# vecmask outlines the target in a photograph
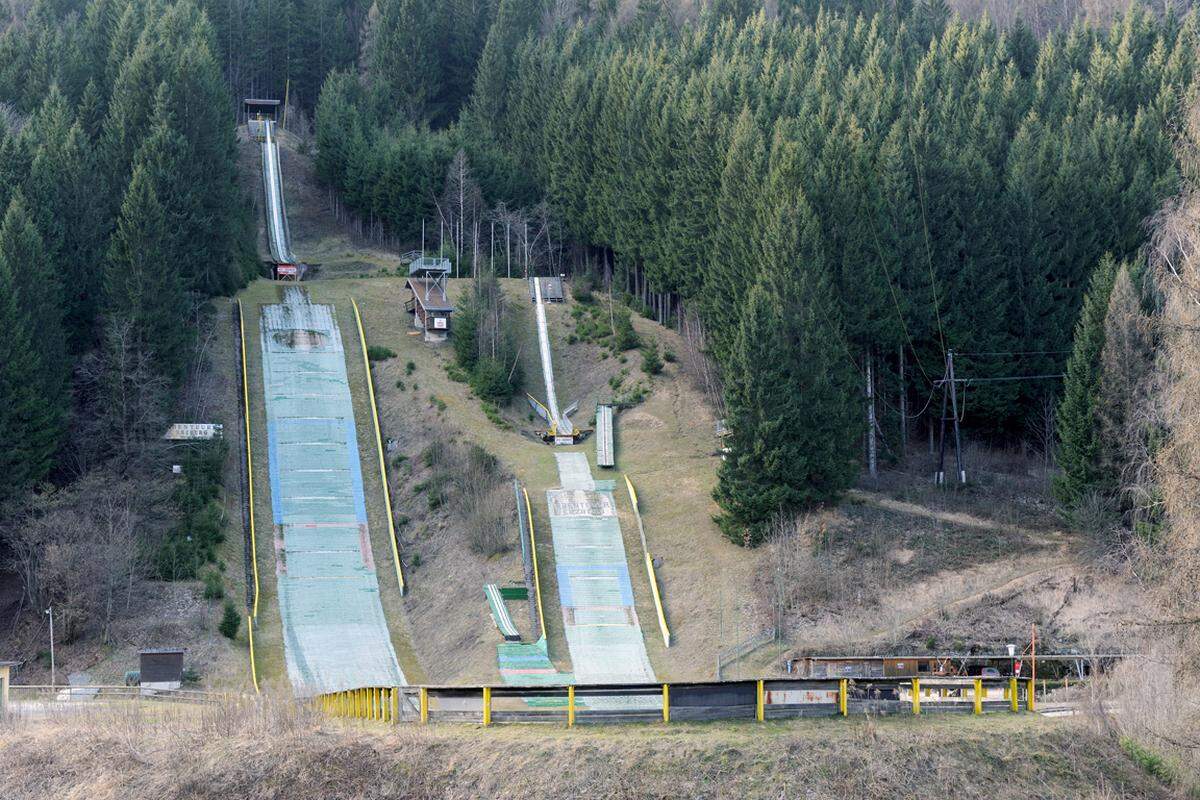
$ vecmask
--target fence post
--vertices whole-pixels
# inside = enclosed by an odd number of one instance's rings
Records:
[[[914,677],[911,682],[912,686],[912,714],[917,715],[921,714],[920,701],[920,687],[919,678]]]
[[[838,701],[840,715],[844,717],[848,716],[848,679],[844,678],[839,680]]]
[[[760,678],[756,683],[756,721],[763,722],[765,718],[765,713],[764,702],[765,698],[764,681]]]
[[[1016,677],[1011,677],[1009,684],[1009,692],[1010,708],[1012,712],[1019,712],[1018,681]]]
[[[664,723],[669,723],[670,719],[669,685],[665,683],[662,686],[662,711]]]
[[[483,725],[488,727],[491,723],[491,714],[492,710],[491,705],[491,687],[485,686],[483,689]]]
[[[1030,678],[1027,682],[1027,709],[1032,712],[1036,710],[1036,690],[1035,679]]]
[[[575,687],[571,684],[568,688],[568,727],[572,727],[575,723],[575,714],[576,710],[575,705]]]
[[[427,687],[421,686],[419,689],[419,703],[420,721],[423,725],[428,723],[429,715],[428,692]]]
[[[983,713],[983,696],[982,698],[983,684],[982,679],[976,678],[974,681],[974,714],[978,715]]]

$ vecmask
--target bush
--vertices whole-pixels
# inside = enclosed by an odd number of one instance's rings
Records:
[[[405,370],[405,375],[408,376],[412,375],[416,368],[416,364],[411,360],[406,363]]]
[[[227,600],[224,606],[223,615],[218,627],[219,632],[228,639],[232,640],[236,638],[240,626],[241,616],[233,602]]]
[[[459,383],[468,383],[470,378],[467,372],[458,365],[450,362],[446,367],[447,375],[450,380]]]
[[[590,275],[585,274],[577,277],[573,280],[572,291],[573,299],[579,303],[585,304],[589,304],[594,300],[593,289],[593,281]]]
[[[641,341],[633,326],[629,311],[622,308],[614,317],[614,331],[613,347],[615,352],[621,352],[637,348]]]
[[[510,400],[516,388],[509,379],[509,369],[499,360],[488,357],[483,357],[478,360],[471,374],[470,385],[475,394],[482,400],[498,406],[506,404]],[[516,377],[515,369],[512,376]]]
[[[677,357],[673,351],[668,349],[663,352],[663,360],[668,363],[674,363],[677,361]]]
[[[376,345],[372,345],[367,348],[368,360],[372,362],[388,360],[396,357],[396,352],[387,347]]]
[[[210,570],[204,574],[203,579],[204,586],[203,595],[204,599],[222,599],[225,594],[222,576],[217,572]]]
[[[642,370],[649,376],[653,376],[661,373],[663,368],[663,362],[659,355],[658,348],[656,343],[650,343],[642,349]]]

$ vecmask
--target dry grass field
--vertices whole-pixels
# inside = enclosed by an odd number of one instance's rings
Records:
[[[933,795],[978,800],[1017,800],[1031,797],[1094,800],[1171,797],[1167,790],[1139,769],[1112,740],[1079,722],[1023,716],[821,719],[784,722],[581,727],[537,726],[358,726],[327,720],[271,697],[254,702],[174,711],[157,706],[98,709],[61,718],[0,724],[0,796],[14,800],[200,800],[242,797],[266,800],[319,797],[324,800],[594,797],[613,798],[844,798],[889,800]]]

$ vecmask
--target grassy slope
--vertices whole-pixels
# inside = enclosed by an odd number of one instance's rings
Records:
[[[806,720],[790,722],[588,727],[570,731],[558,726],[503,726],[485,731],[472,726],[360,727],[318,721],[289,709],[268,707],[265,713],[247,707],[215,713],[110,712],[0,729],[5,766],[0,772],[0,796],[17,800],[68,797],[132,800],[319,797],[326,798],[734,797],[881,798],[929,796],[998,800],[1034,797],[1111,798],[1167,798],[1169,794],[1135,766],[1113,742],[1074,722],[1010,716]]]

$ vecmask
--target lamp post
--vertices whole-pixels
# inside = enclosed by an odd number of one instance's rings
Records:
[[[53,607],[51,606],[44,611],[49,617],[50,651],[51,668],[52,674],[51,683],[52,689],[56,684],[56,671],[54,645],[54,622]]]

